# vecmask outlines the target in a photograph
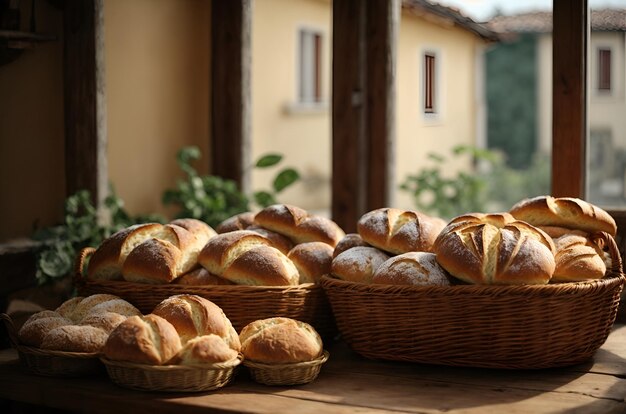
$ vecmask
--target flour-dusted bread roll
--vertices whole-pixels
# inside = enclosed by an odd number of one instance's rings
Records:
[[[431,251],[434,242],[440,231],[447,225],[442,219],[414,211],[391,208],[382,208],[368,212],[361,217],[357,224],[357,231],[365,242],[382,250],[395,254],[400,254],[412,251]]]
[[[143,316],[133,316],[128,318],[114,329],[110,334],[103,348],[103,353],[105,357],[111,360],[153,365],[163,365],[172,359],[182,348],[179,335],[171,323],[157,315],[150,314]]]
[[[598,279],[604,277],[606,273],[607,267],[603,259],[604,253],[600,247],[587,237],[572,234],[562,236],[554,240],[556,251],[555,257],[556,261],[556,266],[554,274],[552,278],[552,282],[566,282],[579,281],[589,279]]]
[[[270,241],[271,245],[286,255],[294,247],[294,243],[287,237],[281,234],[264,228],[256,225],[252,225],[247,228],[247,230],[255,232],[265,237]]]
[[[246,230],[241,230],[221,234],[210,240],[200,253],[198,259],[201,265],[211,273],[241,285],[276,286],[297,285],[299,281],[299,274],[294,264],[282,253],[277,249],[271,246],[268,239],[257,233]]]
[[[147,240],[159,234],[163,226],[158,223],[148,223],[135,225],[119,231],[103,241],[103,243],[96,249],[89,262],[87,270],[88,277],[94,279],[113,280],[122,280],[122,267],[129,253],[137,246]]]
[[[374,247],[369,247],[357,246],[343,252],[334,258],[331,264],[331,274],[338,278],[346,281],[366,283],[371,283],[372,278],[378,267],[390,258],[388,254]]]
[[[75,352],[92,353],[101,351],[108,337],[108,333],[101,329],[93,326],[85,325],[66,325],[55,328],[49,331],[42,340],[41,349],[69,352]]]
[[[514,205],[509,212],[517,219],[531,224],[535,226],[556,226],[581,230],[591,233],[601,231],[606,232],[615,237],[617,230],[616,222],[606,211],[592,204],[580,199],[567,197],[557,198],[550,196],[541,196],[523,200]]]
[[[333,258],[334,258],[343,252],[354,247],[360,246],[363,247],[370,247],[370,245],[365,242],[358,233],[349,233],[341,239],[334,249],[333,254]]]
[[[267,207],[260,211],[256,214],[254,220],[257,225],[267,229],[281,234],[289,238],[296,244],[315,241],[324,242],[334,247],[345,235],[342,229],[333,221],[324,217],[310,214],[305,210],[295,206],[286,204],[276,204]]]
[[[197,252],[213,237],[217,235],[217,232],[210,226],[206,223],[200,220],[192,218],[182,218],[171,221],[170,224],[179,226],[186,229],[190,232],[196,237],[198,241],[198,245]]]
[[[90,313],[80,321],[79,325],[86,325],[101,329],[102,330],[109,334],[120,324],[125,320],[126,320],[128,316],[113,312],[106,311],[104,312]]]
[[[170,362],[171,364],[201,367],[209,366],[216,363],[226,362],[237,358],[238,352],[229,347],[227,343],[219,336],[212,334],[208,334],[190,339]]]
[[[322,355],[323,345],[321,337],[311,325],[293,319],[281,317],[276,317],[252,322],[244,327],[239,335],[242,342],[242,352],[245,358],[256,362],[281,364],[311,361]]]
[[[200,267],[189,272],[185,274],[174,280],[173,284],[189,285],[193,285],[197,286],[202,285],[234,285],[234,283],[230,281],[215,275],[211,273],[202,267]]]
[[[18,338],[21,343],[28,346],[36,347],[40,347],[43,340],[49,331],[58,327],[74,324],[71,319],[62,316],[57,312],[46,310],[37,313],[31,316],[21,327],[18,332]]]
[[[141,315],[140,311],[130,303],[114,295],[108,294],[96,294],[85,297],[78,297],[70,299],[59,306],[56,310],[58,313],[70,319],[76,324],[80,323],[85,317],[94,314],[102,314],[106,312],[113,312],[125,316]]]
[[[197,295],[184,294],[169,297],[158,304],[155,308],[152,313],[161,317],[169,321],[174,326],[180,337],[183,344],[195,337],[211,334],[219,335],[234,351],[239,351],[241,345],[239,339],[238,335],[231,323],[221,308],[210,301]]]
[[[82,302],[85,298],[81,296],[77,296],[69,299],[64,302],[59,306],[54,311],[66,318],[72,319],[72,315],[77,305]]]
[[[549,282],[555,270],[554,245],[552,239],[541,230],[525,222],[515,220],[509,213],[489,214],[472,213],[460,216],[452,220],[441,233],[434,244],[433,252],[437,255],[437,261],[451,275],[466,282],[476,284],[544,284]]]
[[[287,256],[294,264],[298,270],[299,276],[299,283],[317,283],[322,276],[330,273],[333,253],[333,248],[328,244],[321,242],[309,242],[296,245],[288,254]]]
[[[227,219],[220,223],[216,228],[217,233],[220,234],[238,230],[245,230],[250,226],[254,224],[254,218],[255,214],[251,212],[243,212]]]
[[[449,277],[444,269],[440,266],[436,260],[436,255],[428,252],[410,252],[392,257],[379,266],[372,278],[372,283],[377,284],[401,285],[424,286],[447,286],[451,285]]]

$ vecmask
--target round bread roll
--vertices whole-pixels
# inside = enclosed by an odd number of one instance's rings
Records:
[[[261,227],[256,225],[252,225],[247,228],[247,230],[255,232],[265,237],[270,241],[271,245],[286,255],[294,246],[293,242],[287,237],[275,232]]]
[[[62,316],[56,312],[48,311],[42,311],[31,316],[21,327],[18,332],[18,338],[22,344],[34,347],[40,347],[46,334],[53,329],[63,326],[70,325],[74,322],[71,320]]]
[[[601,248],[587,238],[579,235],[572,234],[561,236],[555,240],[555,244],[556,252],[555,256],[556,266],[552,279],[555,282],[566,282],[579,281],[589,279],[599,279],[605,276],[607,267],[603,259],[604,253]]]
[[[403,285],[422,286],[448,286],[451,284],[448,276],[444,269],[440,266],[436,260],[436,255],[428,252],[409,252],[391,258],[378,267],[372,278],[372,283],[377,284]]]
[[[357,223],[357,231],[364,241],[370,245],[393,254],[400,254],[412,251],[431,251],[435,239],[446,224],[442,219],[429,216],[420,212],[390,208],[382,208],[365,213]]]
[[[293,262],[297,269],[299,274],[299,283],[317,283],[322,276],[330,273],[333,253],[333,248],[328,244],[321,242],[310,242],[297,245],[288,253],[287,257]]]
[[[276,204],[267,207],[257,213],[254,219],[255,223],[266,229],[279,233],[289,238],[296,244],[315,241],[325,242],[333,247],[346,235],[343,231],[336,223],[331,220],[321,216],[311,215],[307,211],[293,205],[281,204]]]
[[[440,265],[453,276],[468,283],[479,284],[544,284],[549,282],[555,270],[554,245],[552,239],[541,230],[525,222],[517,221],[508,213],[496,214],[487,214],[473,213],[460,216],[452,220],[437,238],[433,250]]]
[[[238,230],[245,230],[250,226],[254,224],[254,218],[255,214],[251,212],[243,212],[227,219],[220,223],[216,228],[217,233],[220,234]]]
[[[102,330],[109,334],[122,322],[127,319],[127,316],[117,313],[106,311],[105,312],[89,313],[86,317],[81,320],[80,325],[86,325],[101,329]]]
[[[171,323],[157,315],[150,314],[143,316],[131,316],[117,326],[110,334],[102,350],[105,357],[111,360],[153,365],[163,365],[173,358],[182,348],[178,333]]]
[[[550,196],[540,196],[523,200],[514,205],[509,212],[518,220],[524,221],[535,226],[556,226],[581,230],[591,233],[600,231],[608,233],[615,237],[617,230],[616,222],[606,211],[592,204],[580,199],[567,197],[557,198]]]
[[[76,325],[64,325],[51,330],[45,335],[41,344],[41,348],[44,349],[68,352],[79,352],[92,353],[101,351],[108,337],[108,333],[101,329],[96,327],[86,325],[82,326]]]
[[[274,363],[278,364],[310,361],[319,357],[323,351],[323,344],[321,338],[312,326],[306,323],[283,317],[276,317],[252,322],[244,327],[240,334],[244,358],[254,361],[265,363]]]
[[[390,256],[378,249],[373,247],[356,246],[341,253],[332,260],[331,267],[331,273],[338,278],[346,281],[366,283],[371,283],[372,278],[378,267],[390,258]]]
[[[360,246],[365,247],[370,247],[361,237],[358,233],[350,233],[343,237],[336,246],[333,253],[333,258],[334,258],[343,252],[354,247]]]
[[[221,337],[213,334],[209,334],[190,339],[183,347],[179,353],[170,361],[171,364],[201,367],[205,367],[215,363],[225,362],[237,358],[238,352],[229,347]]]
[[[230,281],[220,277],[212,274],[202,267],[201,267],[185,274],[176,279],[173,283],[175,284],[190,285],[234,285],[234,283]]]
[[[230,347],[236,351],[240,350],[241,345],[236,331],[227,317],[221,308],[210,301],[197,295],[185,294],[170,297],[164,300],[156,306],[152,313],[161,317],[169,321],[174,326],[180,337],[183,344],[191,339],[196,337],[210,334],[214,334],[222,338]]]

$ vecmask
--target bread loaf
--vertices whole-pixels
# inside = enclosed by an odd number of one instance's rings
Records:
[[[248,285],[278,286],[291,285],[297,285],[299,278],[298,272],[293,263],[285,255],[275,248],[271,247],[268,239],[255,232],[244,230],[240,230],[221,234],[211,239],[200,253],[198,259],[201,265],[211,273],[231,281],[237,284]]]
[[[131,362],[140,364],[161,365],[171,360],[182,348],[178,333],[171,323],[157,315],[150,314],[143,316],[133,316],[128,318],[114,329],[109,336],[104,346],[103,351],[105,357],[111,360]]]
[[[184,294],[169,297],[158,304],[155,308],[152,313],[165,319],[171,323],[178,333],[183,344],[191,339],[196,337],[210,334],[214,334],[222,338],[226,343],[230,347],[236,351],[240,350],[240,344],[238,335],[231,323],[220,307],[208,300],[196,295]]]
[[[212,274],[202,267],[200,267],[185,274],[176,279],[173,283],[177,284],[188,285],[233,285],[234,283],[230,281],[220,277]]]
[[[276,204],[267,207],[257,213],[254,218],[255,224],[272,231],[282,234],[290,239],[296,244],[315,241],[324,242],[334,247],[345,235],[342,229],[335,223],[331,220],[324,217],[309,214],[307,211],[295,206],[284,204]]]
[[[231,217],[225,220],[219,224],[216,228],[217,233],[220,234],[238,230],[245,230],[250,226],[254,224],[254,218],[255,214],[251,212],[244,212]]]
[[[436,240],[433,249],[439,263],[452,276],[469,283],[480,284],[544,284],[549,282],[555,270],[554,245],[551,238],[541,230],[525,222],[517,221],[509,214],[484,214],[474,213],[460,216],[452,220],[440,234]]]
[[[192,218],[182,218],[171,221],[170,224],[179,226],[185,229],[193,234],[198,240],[198,244],[199,246],[198,251],[213,237],[217,235],[216,231],[206,223],[200,220]]]
[[[607,268],[603,258],[603,253],[602,249],[586,237],[571,234],[559,237],[555,241],[556,255],[555,253],[556,266],[552,281],[557,282],[566,282],[579,281],[589,279],[598,279],[604,277]]]
[[[378,267],[391,257],[387,254],[373,247],[367,247],[357,246],[341,253],[332,260],[331,267],[331,273],[336,277],[343,280],[354,282],[371,283],[372,278]]]
[[[205,367],[216,363],[225,362],[237,358],[238,352],[229,347],[221,337],[213,334],[209,334],[190,339],[170,362],[171,364],[201,367]]]
[[[84,318],[80,321],[79,325],[86,325],[101,329],[108,334],[109,334],[121,323],[128,317],[118,313],[107,311],[100,313],[90,313]]]
[[[526,199],[519,202],[512,207],[509,212],[517,219],[531,224],[535,226],[556,226],[581,230],[591,233],[601,231],[606,232],[615,237],[617,231],[617,227],[614,219],[604,210],[592,204],[580,199],[567,197],[559,198],[555,198],[551,196],[540,196],[534,198]]]
[[[242,342],[242,351],[244,358],[254,361],[265,363],[294,363],[314,360],[322,354],[323,346],[321,338],[314,328],[308,324],[288,318],[277,317],[255,321],[245,326],[240,333],[240,338]]]
[[[87,316],[95,314],[102,314],[106,312],[113,312],[125,316],[141,315],[140,311],[130,303],[114,295],[108,294],[96,294],[85,297],[79,297],[73,298],[65,302],[57,308],[57,312],[73,321],[75,324],[79,323]]]
[[[64,325],[51,330],[47,333],[42,341],[40,348],[43,349],[68,352],[75,352],[92,353],[101,351],[108,337],[108,333],[99,328],[87,325]]]
[[[382,208],[365,213],[357,223],[357,231],[364,241],[370,245],[393,254],[400,254],[412,251],[430,251],[437,236],[446,224],[442,219],[429,216],[419,212],[392,208]]]
[[[341,253],[351,248],[359,246],[366,247],[370,247],[361,237],[358,233],[350,233],[343,237],[335,247],[333,254],[333,258],[334,258]]]
[[[321,242],[309,242],[296,245],[286,256],[293,262],[299,273],[299,283],[317,283],[322,276],[330,273],[333,253],[333,248],[328,244]]]
[[[409,252],[390,258],[378,267],[372,278],[372,283],[377,284],[424,286],[448,286],[451,284],[448,276],[444,269],[440,266],[436,260],[436,255],[428,252]]]
[[[271,245],[286,255],[294,246],[293,242],[287,237],[275,232],[261,227],[256,225],[251,225],[246,229],[258,233],[265,237],[270,241]]]

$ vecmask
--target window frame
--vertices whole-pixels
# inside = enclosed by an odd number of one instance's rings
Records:
[[[298,106],[319,106],[325,102],[324,89],[324,76],[323,72],[325,35],[323,30],[315,27],[302,25],[297,28],[296,51],[295,55],[296,61],[296,94],[295,101]],[[311,71],[312,78],[304,80],[304,74],[305,70],[304,65],[303,36],[312,36],[313,43],[312,58],[311,62],[313,67]],[[311,97],[305,96],[309,93],[308,89],[311,89]],[[312,82],[312,85],[305,85],[305,82]]]
[[[613,59],[612,48],[609,46],[600,46],[596,47],[597,55],[596,66],[597,70],[596,79],[596,91],[601,94],[611,94],[613,85],[612,78],[612,65]],[[603,51],[606,56],[607,62],[603,61]],[[606,77],[604,76],[606,70]]]

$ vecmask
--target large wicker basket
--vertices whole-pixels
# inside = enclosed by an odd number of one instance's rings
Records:
[[[75,263],[74,282],[79,295],[84,296],[100,293],[106,293],[116,295],[130,302],[145,314],[150,313],[159,302],[173,295],[186,293],[198,295],[211,301],[220,306],[238,332],[247,324],[256,320],[279,316],[292,318],[311,324],[326,339],[330,339],[336,330],[330,306],[322,287],[311,283],[294,286],[253,286],[231,285],[205,285],[199,286],[168,284],[152,285],[115,280],[93,280],[86,275],[84,267],[86,260],[95,250],[91,248],[85,248],[79,252]]]
[[[534,369],[570,365],[583,362],[590,358],[605,341],[614,323],[625,278],[622,273],[622,262],[614,240],[610,235],[603,232],[600,236],[606,242],[614,265],[604,279],[570,283],[559,283],[544,285],[498,286],[459,285],[447,287],[426,287],[375,285],[343,281],[325,275],[321,282],[331,303],[339,331],[353,350],[368,358],[458,366],[498,368]]]

